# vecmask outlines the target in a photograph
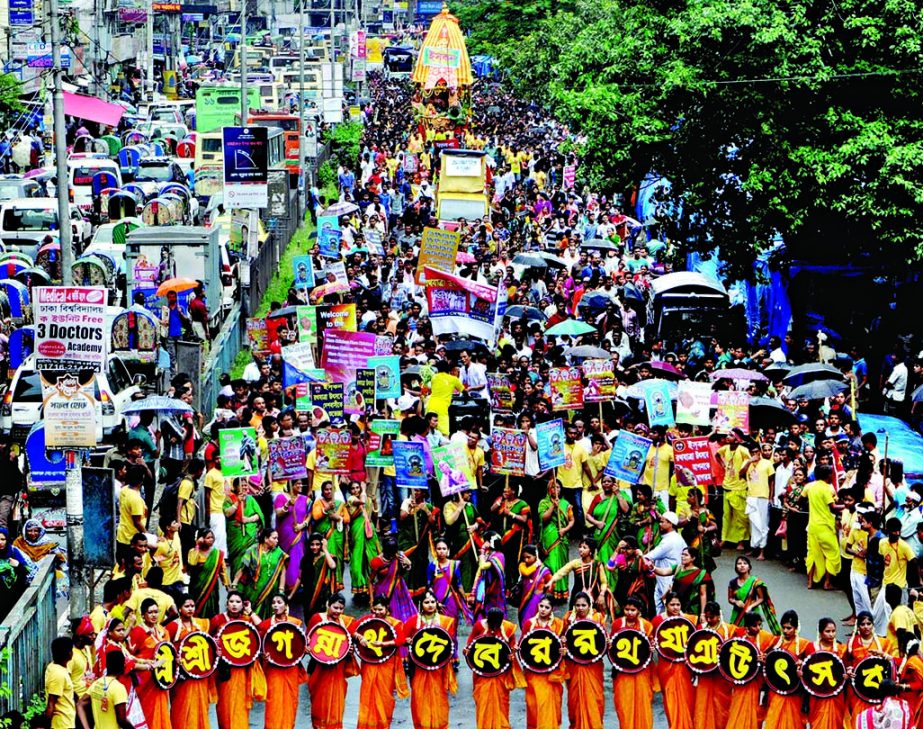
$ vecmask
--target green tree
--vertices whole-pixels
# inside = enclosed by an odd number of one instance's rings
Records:
[[[20,99],[21,91],[21,84],[19,80],[11,74],[0,74],[0,123],[7,127],[11,126],[15,115],[23,110],[23,106]]]

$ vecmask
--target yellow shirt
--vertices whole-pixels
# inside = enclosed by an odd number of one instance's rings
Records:
[[[96,680],[89,689],[91,701],[93,718],[96,729],[119,729],[116,713],[116,706],[127,704],[128,696],[127,690],[116,677],[105,676]]]
[[[565,442],[564,447],[566,461],[565,465],[557,467],[557,476],[564,488],[574,489],[579,488],[583,485],[583,464],[587,462],[589,456],[583,446],[578,443],[569,444]]]
[[[97,605],[91,612],[89,616],[95,632],[99,633],[104,629],[109,618],[118,618],[124,622],[125,616],[125,609],[124,605],[115,605],[112,610],[107,612],[102,605]]]
[[[909,545],[902,539],[898,539],[897,543],[893,545],[885,538],[879,540],[879,553],[884,559],[885,563],[883,579],[883,585],[893,584],[903,588],[907,588],[907,563],[916,556]]]
[[[827,528],[832,532],[835,528],[835,517],[829,506],[836,501],[836,496],[832,485],[824,481],[813,481],[804,488],[803,495],[808,501],[809,520],[808,529],[813,527],[822,529]]]
[[[643,482],[652,488],[654,492],[669,491],[671,472],[670,466],[674,461],[674,454],[672,446],[664,443],[659,446],[651,445],[646,456],[643,477]]]
[[[130,611],[134,612],[136,623],[140,623],[140,606],[143,601],[148,598],[154,599],[160,610],[160,619],[162,623],[170,609],[175,607],[174,599],[159,589],[154,588],[144,587],[134,591],[125,605],[126,614]]]
[[[45,670],[45,685],[46,697],[53,696],[57,697],[54,713],[51,720],[51,729],[73,729],[76,725],[76,707],[74,697],[74,686],[67,668],[52,662]]]
[[[477,445],[474,450],[472,450],[466,446],[465,451],[468,464],[472,474],[473,474],[477,480],[477,474],[482,473],[485,463],[485,455],[483,450]]]
[[[912,609],[905,605],[898,605],[892,612],[888,624],[887,637],[891,640],[893,645],[898,645],[897,634],[899,630],[905,630],[911,633],[917,632],[919,627],[916,615]]]
[[[223,505],[226,498],[226,494],[225,479],[219,468],[212,468],[206,474],[204,480],[204,488],[206,489],[208,501],[208,510],[210,514],[223,514]]]
[[[725,445],[718,449],[717,454],[721,460],[725,467],[724,488],[728,490],[735,491],[746,489],[746,482],[739,475],[740,470],[749,458],[748,452],[739,446],[732,451],[729,446]]]
[[[67,667],[77,698],[81,698],[87,693],[89,686],[93,679],[92,670],[93,660],[92,647],[87,647],[79,650],[75,645],[72,658]]]
[[[117,532],[117,542],[127,545],[131,543],[131,538],[140,531],[134,525],[133,517],[141,516],[144,521],[147,517],[147,509],[143,497],[138,490],[128,487],[123,487],[119,492],[119,524]]]
[[[164,536],[158,542],[153,559],[163,570],[164,574],[163,585],[171,585],[182,582],[182,566],[181,554],[182,548],[180,538],[177,532],[169,542]]]
[[[604,450],[597,454],[589,453],[587,457],[587,464],[591,473],[596,476],[604,469],[608,462],[611,451]],[[602,488],[597,484],[591,484],[589,477],[584,473],[582,477],[584,489],[590,489],[599,490]]]
[[[847,544],[852,551],[866,550],[868,545],[868,533],[856,527],[849,532],[847,540]],[[867,575],[866,558],[852,555],[852,571],[860,575]]]
[[[316,466],[317,450],[315,447],[306,457],[306,469],[311,475],[310,483],[308,484],[308,488],[312,491],[319,491],[320,481],[317,480]]]
[[[759,461],[749,467],[747,473],[748,497],[765,499],[769,499],[771,494],[769,479],[774,473],[774,469],[772,461],[761,457]]]

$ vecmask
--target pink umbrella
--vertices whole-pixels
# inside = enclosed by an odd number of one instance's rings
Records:
[[[743,368],[730,368],[726,369],[713,371],[709,376],[712,381],[716,381],[722,379],[738,380],[757,381],[768,381],[767,377],[761,373],[756,371]]]
[[[476,258],[473,254],[466,252],[462,251],[457,254],[456,258],[456,262],[461,263],[474,263],[478,260]]]
[[[670,380],[688,379],[686,375],[667,362],[657,361],[647,361],[633,365],[628,369],[639,369],[642,367],[646,367],[659,377]]]

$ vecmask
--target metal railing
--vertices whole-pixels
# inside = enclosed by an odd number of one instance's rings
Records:
[[[51,662],[51,641],[58,633],[58,616],[56,604],[54,558],[46,558],[42,562],[30,585],[0,625],[0,653],[3,657],[2,679],[10,685],[10,695],[0,691],[0,711],[4,712],[14,709],[24,712],[31,697],[44,695],[44,674],[46,666]]]
[[[225,372],[230,372],[241,346],[241,307],[239,302],[235,302],[216,337],[211,343],[208,357],[205,362],[202,373],[200,385],[200,405],[206,421],[209,421],[216,406],[216,400],[221,388],[219,381],[220,375]]]

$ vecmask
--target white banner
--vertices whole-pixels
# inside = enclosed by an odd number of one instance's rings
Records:
[[[35,347],[38,370],[57,370],[102,372],[105,366],[109,334],[105,326],[105,309],[107,298],[107,289],[99,287],[57,287],[38,287],[34,290]]]

